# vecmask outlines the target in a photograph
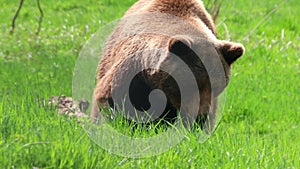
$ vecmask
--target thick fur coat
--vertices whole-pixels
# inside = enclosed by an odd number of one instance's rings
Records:
[[[120,103],[123,98],[114,99],[113,95],[114,91],[127,91],[128,93],[122,92],[117,97],[125,97],[129,94],[129,99],[136,109],[143,111],[147,111],[151,106],[149,99],[149,94],[155,89],[160,89],[165,94],[167,101],[166,107],[158,117],[171,121],[177,116],[177,111],[181,110],[184,115],[196,117],[197,121],[202,123],[209,117],[210,121],[210,125],[214,125],[214,119],[217,106],[217,97],[222,92],[229,82],[230,72],[230,65],[244,54],[244,48],[242,44],[217,39],[217,35],[216,28],[209,14],[200,0],[139,0],[128,10],[111,35],[106,44],[103,55],[98,67],[97,83],[94,92],[94,101],[92,117],[99,118],[99,107],[108,106],[113,107]],[[176,59],[178,56],[189,69],[197,84],[197,92],[193,91],[182,93],[178,80],[183,81],[182,85],[187,89],[193,87],[189,85],[189,79],[187,70],[183,70],[182,66]],[[123,89],[129,74],[136,70],[141,70],[131,80],[129,90]],[[158,94],[156,98],[157,103],[164,100]],[[217,76],[221,73],[210,73],[214,71],[217,72],[222,72],[222,76]],[[175,79],[171,76],[176,76],[179,78]]]

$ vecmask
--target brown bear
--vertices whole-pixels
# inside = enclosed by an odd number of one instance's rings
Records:
[[[202,125],[209,119],[209,126],[213,126],[215,115],[217,108],[217,98],[227,85],[230,77],[230,65],[243,55],[245,49],[242,44],[217,39],[217,35],[216,28],[210,16],[206,10],[201,0],[139,0],[127,11],[125,15],[120,21],[106,43],[103,55],[99,63],[98,68],[97,83],[94,92],[94,99],[93,108],[91,116],[95,119],[100,118],[104,118],[99,116],[99,107],[123,108],[127,118],[141,122],[147,122],[162,119],[172,122],[177,117],[179,111],[181,116],[197,120]],[[143,118],[136,118],[136,116],[143,116]]]

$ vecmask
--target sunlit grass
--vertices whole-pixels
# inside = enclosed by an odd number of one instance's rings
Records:
[[[246,48],[246,55],[234,64],[232,71],[232,77],[226,93],[226,105],[221,123],[217,130],[207,142],[200,144],[196,131],[188,132],[182,142],[163,154],[149,158],[135,159],[120,157],[103,150],[92,141],[87,135],[81,124],[74,119],[57,115],[56,110],[51,108],[45,109],[42,100],[53,95],[72,95],[72,78],[74,65],[81,49],[94,32],[107,23],[122,16],[125,11],[135,1],[131,0],[122,1],[116,0],[90,1],[42,1],[42,6],[45,11],[45,15],[40,36],[35,36],[39,14],[34,1],[26,1],[17,21],[14,35],[9,35],[10,24],[19,0],[6,1],[0,0],[1,7],[0,12],[0,140],[0,168],[118,168],[252,168],[300,168],[300,161],[299,127],[300,121],[300,86],[300,43],[300,19],[299,15],[300,5],[298,0],[281,1],[277,0],[265,1],[236,0],[223,2],[217,23],[220,38],[243,42]],[[114,124],[117,129],[125,134],[132,135],[131,125],[117,118]],[[156,134],[156,130],[150,131],[146,128],[139,126],[134,134],[138,137],[148,137]],[[275,8],[275,12],[268,17],[264,17]]]

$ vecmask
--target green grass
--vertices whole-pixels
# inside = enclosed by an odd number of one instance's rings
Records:
[[[39,14],[35,1],[26,1],[17,21],[14,35],[9,34],[11,20],[17,7],[18,0],[5,1],[0,0],[0,136],[0,168],[134,168],[300,168],[300,105],[300,55],[300,14],[300,2],[296,0],[264,0],[258,1],[244,0],[224,1],[221,10],[218,20],[218,29],[220,37],[242,42],[245,46],[247,51],[244,57],[233,66],[233,72],[231,81],[227,90],[226,105],[220,126],[209,140],[202,144],[198,142],[195,131],[188,133],[186,138],[179,144],[163,154],[149,158],[133,159],[116,156],[102,149],[90,140],[81,125],[74,120],[63,116],[58,116],[55,109],[44,109],[42,105],[42,99],[61,94],[72,95],[72,76],[75,63],[81,49],[94,32],[107,23],[120,17],[135,0],[70,1],[66,2],[49,0],[41,2],[45,15],[40,36],[35,36]]]

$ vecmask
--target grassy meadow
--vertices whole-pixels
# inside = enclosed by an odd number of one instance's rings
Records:
[[[120,18],[136,0],[99,0],[79,1],[73,0],[65,1],[57,0],[40,1],[45,14],[42,24],[42,28],[39,36],[35,35],[38,26],[39,12],[35,1],[25,1],[16,23],[14,35],[9,34],[11,21],[19,4],[19,0],[0,0],[0,168],[300,168],[300,44],[300,0],[262,0],[258,1],[246,0],[224,0],[221,9],[217,22],[218,30],[220,38],[243,43],[246,49],[246,54],[232,66],[232,78],[226,92],[226,103],[221,123],[213,135],[204,143],[199,143],[195,137],[196,133],[190,132],[182,142],[163,154],[148,158],[126,158],[114,155],[96,145],[87,135],[81,125],[74,120],[64,116],[59,116],[54,108],[44,109],[42,99],[57,95],[63,95],[72,96],[72,79],[74,67],[79,53],[86,42],[99,28],[116,19]]]

